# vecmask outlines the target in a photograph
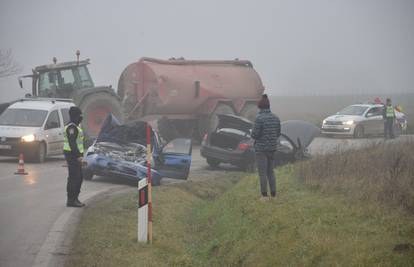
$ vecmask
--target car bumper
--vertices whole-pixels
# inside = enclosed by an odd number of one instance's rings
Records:
[[[353,135],[356,124],[353,125],[322,125],[322,126],[321,130],[322,134],[336,135]]]
[[[19,141],[7,141],[5,142],[1,142],[0,145],[0,155],[3,156],[18,156],[22,153],[25,155],[29,155],[34,154],[38,146],[39,142],[36,141],[28,143],[24,143]]]
[[[204,146],[201,146],[200,153],[202,157],[207,158],[211,158],[219,161],[224,163],[239,164],[244,163],[248,161],[254,160],[254,152],[251,150],[240,151],[236,150],[228,150],[206,145],[202,145]]]

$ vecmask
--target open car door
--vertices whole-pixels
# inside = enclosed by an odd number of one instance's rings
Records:
[[[281,123],[281,133],[290,139],[296,146],[298,148],[306,149],[314,139],[314,138],[320,134],[320,129],[314,125],[310,123],[305,121],[295,120],[289,120]]]
[[[192,144],[191,139],[182,138],[178,138],[173,140],[163,147],[160,156],[160,162],[159,166],[156,170],[164,177],[179,179],[186,179],[188,178],[191,162]]]

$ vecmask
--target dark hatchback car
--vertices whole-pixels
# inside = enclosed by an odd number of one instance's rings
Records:
[[[92,179],[94,175],[109,176],[123,179],[124,178],[136,181],[147,177],[147,156],[146,133],[146,123],[142,121],[136,121],[121,125],[117,119],[110,113],[105,121],[97,138],[93,145],[89,147],[84,158],[86,165],[83,170],[84,178],[88,180]],[[152,150],[151,169],[151,173],[153,185],[159,185],[163,177],[178,179],[187,179],[191,163],[192,144],[191,139],[180,138],[172,140],[168,144],[164,144],[159,137],[157,131],[151,131],[151,146]]]
[[[212,167],[216,167],[221,163],[229,163],[237,166],[246,171],[251,172],[255,170],[256,166],[254,147],[254,141],[251,137],[251,133],[253,126],[252,122],[240,116],[219,114],[218,117],[218,125],[214,131],[205,135],[203,139],[200,152],[202,157],[206,158],[207,163]],[[275,154],[275,164],[278,165],[289,162],[308,157],[307,148],[314,138],[320,134],[319,128],[314,125],[304,121],[284,121],[282,125],[281,135],[278,141],[278,148]]]

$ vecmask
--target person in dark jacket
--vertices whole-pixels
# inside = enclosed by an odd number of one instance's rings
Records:
[[[83,179],[82,174],[82,162],[84,150],[84,138],[83,131],[79,125],[82,120],[82,114],[81,110],[77,107],[74,106],[69,109],[70,121],[65,127],[64,132],[64,155],[67,162],[68,169],[67,192],[67,207],[82,207],[86,205],[78,200],[79,195]]]
[[[261,200],[268,200],[268,194],[267,185],[269,182],[270,192],[272,197],[276,197],[276,180],[274,172],[274,155],[277,148],[278,141],[281,131],[281,127],[279,118],[271,112],[269,99],[266,94],[264,94],[258,104],[259,111],[256,117],[251,137],[255,140],[254,145],[259,176],[260,178]]]
[[[387,139],[391,138],[392,140],[395,136],[394,135],[394,128],[393,130],[394,125],[395,115],[394,107],[392,106],[391,99],[389,98],[386,99],[386,104],[384,107],[383,111],[384,127],[384,138]]]

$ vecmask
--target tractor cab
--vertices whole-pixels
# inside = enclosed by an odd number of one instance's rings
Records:
[[[80,90],[95,87],[87,67],[89,63],[89,59],[86,60],[51,64],[39,66],[34,69],[32,75],[27,75],[20,77],[19,82],[21,87],[23,87],[21,78],[32,78],[32,95],[42,97],[65,98],[73,98],[74,93]]]
[[[30,78],[32,81],[32,97],[51,98],[72,99],[75,104],[82,110],[84,119],[82,123],[86,135],[90,137],[94,137],[98,134],[101,124],[110,112],[122,122],[122,112],[120,99],[112,87],[113,86],[95,86],[87,67],[90,63],[89,59],[83,60],[79,60],[80,51],[76,51],[77,61],[57,63],[56,58],[53,58],[53,64],[42,65],[36,67],[32,70],[32,74],[19,77],[19,83],[21,88],[23,88],[23,83],[22,78]]]

